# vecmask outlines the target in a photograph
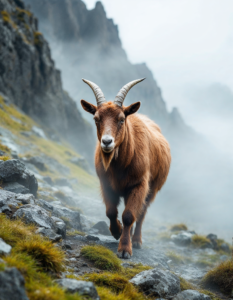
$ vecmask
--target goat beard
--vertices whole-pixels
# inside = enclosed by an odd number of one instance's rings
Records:
[[[111,153],[106,153],[102,151],[101,152],[102,160],[105,171],[107,171],[109,167],[114,156],[115,156],[115,159],[117,159],[118,155],[119,148],[114,149]]]

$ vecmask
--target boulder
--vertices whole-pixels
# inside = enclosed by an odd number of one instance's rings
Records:
[[[83,231],[85,231],[85,232],[89,230],[90,230],[93,225],[93,223],[89,218],[82,214],[80,214],[80,219]],[[95,229],[93,233],[97,233],[99,231]]]
[[[63,220],[65,220],[66,224],[72,228],[82,231],[82,228],[80,220],[80,213],[76,211],[72,211],[72,210],[65,207],[59,207],[55,206],[54,205],[52,213],[54,217],[55,216],[62,219]]]
[[[99,234],[110,236],[111,236],[111,233],[107,224],[105,221],[101,221],[97,223],[90,229],[97,229]]]
[[[55,233],[54,230],[50,229],[43,228],[39,228],[36,232],[36,233],[41,234],[44,236],[46,236],[49,240],[53,242],[57,242],[61,240],[62,238],[62,236],[58,234]]]
[[[55,280],[59,285],[70,293],[79,293],[79,295],[87,297],[94,300],[98,300],[100,299],[98,295],[97,291],[93,283],[91,282],[84,281],[73,279],[63,278],[65,279],[61,279]]]
[[[4,184],[7,183],[11,183],[16,182],[25,187],[34,195],[36,195],[38,188],[38,183],[34,175],[28,171],[23,163],[23,162],[17,159],[11,159],[13,160],[4,161],[0,161],[0,179]]]
[[[36,157],[30,157],[26,159],[26,163],[27,162],[33,165],[38,169],[42,171],[47,171],[47,167],[46,167],[45,163],[44,163],[42,158],[38,156],[34,156]]]
[[[6,207],[6,206],[10,208],[13,213],[17,210],[22,203],[21,201],[16,199],[16,197],[17,195],[13,193],[0,189],[0,214]]]
[[[54,183],[51,177],[49,176],[44,176],[43,179],[45,182],[52,186],[53,184],[54,186]]]
[[[180,281],[179,277],[173,274],[167,270],[163,270],[159,268],[155,268],[155,269],[144,271],[138,274],[131,279],[130,282],[142,290],[146,295],[163,297],[167,299],[170,299],[180,292]]]
[[[27,194],[21,195],[23,194],[19,194],[17,195],[16,195],[15,199],[19,201],[23,204],[30,204],[34,205],[35,203],[35,197],[31,194]]]
[[[22,185],[16,182],[11,182],[7,183],[3,185],[3,189],[13,193],[26,194],[30,193],[29,189]]]
[[[211,300],[211,298],[207,295],[206,295],[194,290],[186,290],[184,291],[183,291],[175,296],[172,300]]]
[[[66,225],[64,221],[56,217],[52,216],[51,218],[52,218],[55,224],[56,232],[57,234],[62,236],[63,239],[67,238],[66,237]]]
[[[213,240],[217,240],[217,235],[215,234],[211,234],[213,233],[209,234],[205,237],[212,241]]]
[[[29,300],[26,294],[25,289],[25,282],[23,277],[19,271],[15,268],[8,268],[4,271],[0,273],[0,296],[1,300]]]
[[[0,238],[0,255],[6,255],[10,254],[12,247],[6,243]],[[1,292],[0,294],[1,296]]]
[[[15,218],[22,218],[25,222],[29,224],[32,223],[40,227],[43,227],[47,229],[56,229],[53,219],[51,218],[46,210],[36,205],[32,205],[28,204],[29,205],[25,205],[19,208],[13,216]]]
[[[224,243],[220,245],[220,249],[225,252],[230,252],[230,248],[228,244]]]
[[[173,234],[171,237],[172,241],[176,244],[180,246],[187,246],[191,244],[192,240],[192,238],[193,234],[189,232],[185,231],[181,231],[181,232],[177,234]]]

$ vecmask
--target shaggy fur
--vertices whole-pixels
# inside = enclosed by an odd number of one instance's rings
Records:
[[[97,107],[83,100],[81,102],[84,109],[93,114],[96,122],[98,140],[95,157],[95,163],[97,174],[100,180],[102,194],[104,202],[106,206],[106,213],[110,221],[110,230],[112,234],[116,239],[120,239],[118,250],[118,255],[123,258],[129,258],[132,254],[132,242],[134,247],[140,248],[142,243],[141,232],[142,224],[148,207],[164,184],[168,175],[171,160],[169,144],[161,133],[160,129],[155,123],[145,116],[138,114],[133,114],[140,108],[140,102],[135,103],[127,107],[120,107],[112,102],[107,102]],[[114,137],[116,145],[114,150],[109,154],[102,151],[101,144],[101,137],[105,134],[110,134]],[[122,216],[123,227],[117,218],[118,214],[117,208],[120,201],[120,197],[124,197],[125,209]],[[132,226],[136,220],[136,227],[131,241]]]

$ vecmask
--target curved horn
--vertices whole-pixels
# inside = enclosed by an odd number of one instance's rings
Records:
[[[115,98],[114,103],[119,106],[122,106],[126,96],[130,89],[135,85],[140,82],[144,80],[146,78],[142,78],[142,79],[135,80],[130,82],[122,87],[121,90],[120,90]]]
[[[97,106],[99,106],[103,103],[106,102],[105,96],[104,95],[101,89],[94,83],[85,79],[82,79],[85,83],[89,85],[93,91],[94,94],[96,98],[97,104]]]

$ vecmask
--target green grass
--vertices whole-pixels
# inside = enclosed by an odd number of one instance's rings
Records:
[[[210,243],[210,240],[204,236],[200,235],[194,235],[192,238],[192,245],[197,248],[201,248],[205,247],[205,245]]]
[[[110,250],[104,247],[99,245],[95,245],[91,246],[87,245],[89,246],[84,246],[81,250],[81,254],[86,258],[93,262],[95,266],[96,267],[102,270],[118,271],[122,271],[121,260],[117,258],[116,254],[115,254]]]
[[[230,295],[233,288],[233,263],[232,259],[227,261],[223,262],[222,263],[211,270],[205,275],[202,281],[203,286],[206,287],[211,287],[216,286],[224,293],[228,295]]]
[[[85,236],[86,234],[86,233],[76,230],[72,231],[67,231],[66,235],[67,233],[67,236],[74,236],[78,235]]]
[[[180,231],[184,230],[184,231],[188,230],[188,228],[185,224],[181,223],[182,224],[177,224],[173,225],[170,229],[172,231]]]
[[[3,161],[11,160],[10,159],[10,157],[6,156],[0,156],[0,160]]]

